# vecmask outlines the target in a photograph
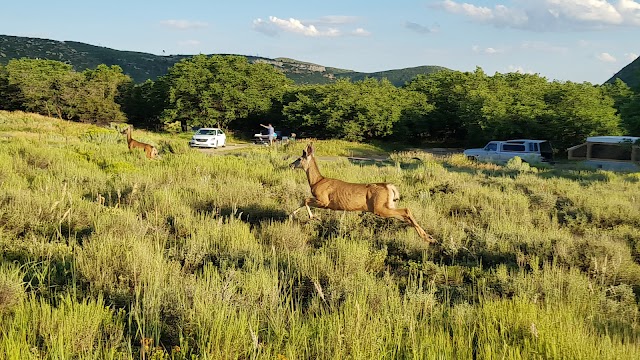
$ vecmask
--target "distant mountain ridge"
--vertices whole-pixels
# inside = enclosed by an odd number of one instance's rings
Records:
[[[89,68],[94,68],[101,64],[120,66],[125,74],[129,75],[134,81],[140,83],[149,79],[154,80],[161,76],[166,74],[168,69],[180,60],[191,57],[193,55],[169,55],[163,56],[140,52],[124,51],[72,41],[65,41],[5,35],[0,35],[0,64],[6,65],[10,59],[29,58],[36,58],[61,61],[72,65],[76,71],[82,71]],[[426,74],[449,69],[439,66],[423,66],[370,73],[365,73],[344,69],[334,68],[287,58],[279,58],[273,59],[255,56],[240,55],[246,57],[251,63],[260,62],[268,63],[281,70],[288,77],[298,84],[323,84],[332,82],[340,78],[349,78],[355,81],[364,79],[368,77],[379,79],[386,78],[396,86],[402,86],[419,74]],[[229,54],[210,54],[214,55],[231,55]]]
[[[619,71],[605,83],[613,83],[617,79],[619,79],[626,83],[628,86],[637,91],[640,91],[640,56]]]

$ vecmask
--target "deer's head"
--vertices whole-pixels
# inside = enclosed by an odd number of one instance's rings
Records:
[[[302,156],[297,159],[293,162],[290,165],[291,168],[301,168],[306,171],[309,167],[312,160],[312,158],[314,151],[312,144],[309,144],[306,149],[302,151]]]

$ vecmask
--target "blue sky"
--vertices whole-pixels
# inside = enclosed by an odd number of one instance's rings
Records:
[[[24,1],[5,2],[0,13],[0,34],[82,42],[116,49],[161,54],[231,54],[254,55],[272,58],[283,57],[362,72],[371,72],[425,65],[436,65],[462,71],[471,71],[480,66],[487,74],[513,72],[536,73],[550,80],[602,83],[636,58],[640,52],[640,0],[397,0],[393,1],[328,0],[312,2],[284,0],[264,1],[247,0],[225,1],[126,1],[114,0],[106,2],[76,1]]]

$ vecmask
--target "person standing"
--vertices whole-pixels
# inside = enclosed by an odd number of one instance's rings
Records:
[[[271,123],[268,123],[268,125],[259,124],[261,126],[268,129],[268,133],[270,146],[273,145],[273,142],[276,136],[274,127],[273,127]]]

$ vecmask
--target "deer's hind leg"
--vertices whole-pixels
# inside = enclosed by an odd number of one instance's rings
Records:
[[[406,214],[402,217],[404,217],[405,221],[409,222],[416,230],[421,238],[430,243],[435,242],[435,239],[425,232],[425,231],[417,222],[413,216],[410,210],[408,208],[406,209],[402,209],[406,211]]]
[[[431,243],[435,241],[417,222],[408,208],[400,209],[394,209],[384,208],[373,212],[377,215],[384,217],[391,217],[399,219],[409,223],[415,228],[419,236],[426,241]]]

